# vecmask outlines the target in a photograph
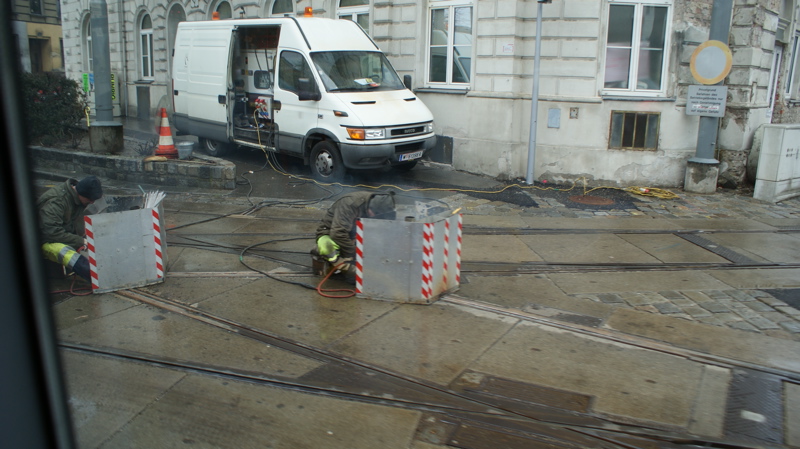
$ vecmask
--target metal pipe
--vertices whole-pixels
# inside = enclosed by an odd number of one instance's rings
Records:
[[[541,21],[543,5],[540,1],[537,6],[536,31],[536,37],[534,66],[532,95],[530,129],[530,137],[528,147],[528,160],[526,176],[526,183],[529,185],[533,184],[533,176],[535,165],[535,154],[537,139],[538,107],[540,63],[541,37],[541,31],[542,25]]]
[[[117,11],[119,27],[118,30],[120,39],[120,48],[122,56],[121,63],[122,61],[122,72],[117,78],[118,94],[120,97],[121,115],[127,117],[128,113],[128,97],[127,93],[128,79],[128,66],[126,42],[126,30],[124,6],[124,0],[118,0],[118,4]]]
[[[720,121],[718,117],[713,117],[701,116],[699,121],[696,154],[688,161],[704,164],[718,164],[719,162],[715,157],[715,153]],[[711,21],[709,35],[709,40],[716,40],[728,44],[728,39],[733,7],[733,0],[714,0],[712,8]],[[722,81],[716,85],[723,85]]]
[[[92,45],[93,49],[93,63],[95,98],[96,116],[98,122],[113,122],[113,110],[111,88],[110,51],[108,25],[108,13],[106,0],[91,0],[90,4]]]

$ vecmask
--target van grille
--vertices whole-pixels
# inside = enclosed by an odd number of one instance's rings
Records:
[[[395,148],[395,154],[417,151],[418,150],[424,149],[424,142],[415,142],[415,143],[396,145]]]
[[[390,130],[390,135],[393,137],[400,137],[411,136],[425,133],[425,128],[424,124],[419,126],[407,127],[398,128],[394,128]]]

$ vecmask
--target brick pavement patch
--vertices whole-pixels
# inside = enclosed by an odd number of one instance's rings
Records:
[[[653,303],[653,299],[649,297],[636,293],[631,294],[621,294],[622,299],[626,302],[632,306],[641,306],[648,305]]]
[[[748,301],[743,303],[752,309],[757,312],[771,312],[775,310],[768,305],[760,301]]]
[[[725,292],[718,290],[708,290],[703,292],[708,296],[713,299],[723,299],[730,298],[730,296]]]
[[[729,327],[736,329],[756,332],[759,330],[754,326],[744,321],[738,321],[740,322],[736,322],[728,324]]]
[[[800,310],[800,288],[790,288],[786,289],[766,289],[762,291],[770,294],[775,298],[784,302],[788,305],[796,309]]]
[[[683,307],[683,311],[691,316],[696,318],[701,317],[707,317],[711,316],[711,312],[701,307],[695,306],[689,306],[687,307]]]
[[[782,322],[778,324],[784,329],[789,332],[796,333],[800,334],[800,323],[794,322],[795,321],[792,321],[788,322]]]
[[[682,312],[682,310],[673,304],[668,302],[664,302],[660,303],[656,303],[652,304],[660,313],[667,314],[674,314]]]
[[[757,317],[747,318],[747,322],[751,324],[757,328],[762,330],[771,329],[777,329],[780,327],[773,322],[761,316],[755,316]]]
[[[660,291],[659,294],[665,298],[668,299],[672,300],[677,299],[682,299],[686,298],[680,293],[676,291]]]
[[[723,313],[731,311],[727,306],[718,302],[710,301],[705,301],[701,302],[697,302],[697,305],[713,313]]]
[[[724,292],[730,296],[730,297],[735,299],[739,301],[753,301],[757,298],[755,296],[750,294],[746,291],[740,290],[728,290]]]
[[[619,294],[613,293],[602,293],[604,294],[599,294],[597,295],[600,300],[605,303],[624,303],[623,299],[622,298]]]

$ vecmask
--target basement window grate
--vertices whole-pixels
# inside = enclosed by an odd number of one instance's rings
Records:
[[[648,150],[657,150],[658,140],[660,118],[660,114],[652,113],[612,111],[611,115],[610,130],[609,149]]]

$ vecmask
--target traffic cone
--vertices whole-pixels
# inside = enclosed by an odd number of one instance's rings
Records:
[[[165,108],[161,108],[161,122],[159,130],[159,143],[155,153],[156,156],[163,156],[172,159],[178,159],[178,153],[173,141],[170,126],[168,120],[167,113]]]

